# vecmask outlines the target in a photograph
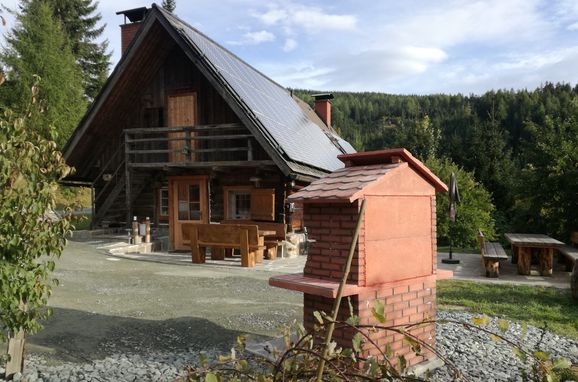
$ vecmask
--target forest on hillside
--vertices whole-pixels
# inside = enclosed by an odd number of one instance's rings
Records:
[[[578,86],[548,83],[535,90],[507,90],[491,91],[481,95],[394,95],[382,93],[366,93],[334,92],[332,103],[332,123],[334,128],[358,150],[372,150],[390,147],[405,147],[423,161],[434,158],[448,160],[473,175],[477,183],[489,191],[494,207],[493,216],[498,233],[511,231],[546,233],[567,241],[569,232],[578,230]],[[311,95],[319,91],[295,90],[296,95],[313,104]]]

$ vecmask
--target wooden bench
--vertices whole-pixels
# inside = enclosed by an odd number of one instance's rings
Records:
[[[182,229],[184,239],[190,239],[190,243],[193,263],[204,263],[206,256],[206,247],[212,247],[211,258],[215,260],[220,260],[224,259],[224,249],[239,249],[241,256],[241,265],[244,267],[254,267],[257,261],[258,253],[261,253],[265,247],[262,239],[258,234],[258,227],[254,225],[207,224],[183,224]]]
[[[266,231],[274,231],[276,235],[264,237],[264,244],[266,248],[265,254],[265,258],[273,260],[277,258],[277,250],[280,242],[286,239],[286,235],[287,229],[287,225],[282,223],[266,222],[258,222],[250,220],[224,220],[220,223],[229,224],[241,224],[258,225],[259,230]]]
[[[484,234],[480,229],[478,236],[483,265],[485,269],[486,277],[493,278],[499,277],[499,265],[500,260],[507,260],[508,256],[503,248],[500,243],[496,242],[486,242]]]
[[[574,265],[578,259],[578,233],[574,232],[570,237],[571,245],[565,245],[561,247],[557,248],[560,254],[564,256],[566,261],[566,271],[572,271]]]

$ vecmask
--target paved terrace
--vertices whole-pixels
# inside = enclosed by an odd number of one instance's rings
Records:
[[[461,260],[459,264],[445,264],[440,261],[448,257],[448,253],[440,252],[437,257],[439,270],[452,271],[455,279],[498,284],[508,284],[531,285],[547,287],[570,288],[570,272],[565,272],[563,264],[558,264],[555,257],[553,277],[540,276],[537,271],[533,271],[529,277],[517,274],[517,266],[509,261],[500,262],[500,278],[486,278],[480,255],[472,253],[453,253],[453,258]],[[196,267],[229,267],[240,268],[240,257],[230,258],[221,261],[211,260],[208,256],[206,264],[192,264],[190,253],[177,252],[125,253],[118,249],[126,244],[118,242],[110,242],[110,239],[102,241],[97,239],[87,242],[106,252],[114,248],[115,250],[108,254],[115,257],[135,260]],[[297,273],[302,272],[306,259],[305,255],[294,258],[279,258],[275,260],[266,260],[252,268],[241,268],[249,272],[252,270],[279,273]]]

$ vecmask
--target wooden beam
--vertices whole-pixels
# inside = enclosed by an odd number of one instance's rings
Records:
[[[253,161],[223,161],[201,162],[168,162],[146,163],[132,163],[128,164],[128,167],[133,168],[141,168],[145,169],[158,168],[201,168],[224,167],[245,167],[276,166],[275,162],[271,160],[257,160]]]
[[[211,131],[217,129],[244,129],[245,127],[238,123],[230,123],[226,124],[208,124],[204,125],[184,126],[162,127],[140,128],[125,129],[123,132],[131,134],[134,133],[138,133],[177,132],[181,132],[186,130],[195,131]]]

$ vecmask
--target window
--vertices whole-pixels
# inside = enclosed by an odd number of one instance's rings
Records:
[[[251,219],[251,195],[250,191],[228,191],[228,209],[227,214],[229,219]]]
[[[168,188],[166,187],[162,187],[164,188],[159,189],[159,213],[160,217],[168,217],[169,213],[169,195]]]
[[[230,187],[224,187],[224,207],[225,219],[248,219],[260,221],[274,221],[275,216],[274,212],[275,208],[275,189],[266,189],[254,188],[250,186],[234,186]]]

